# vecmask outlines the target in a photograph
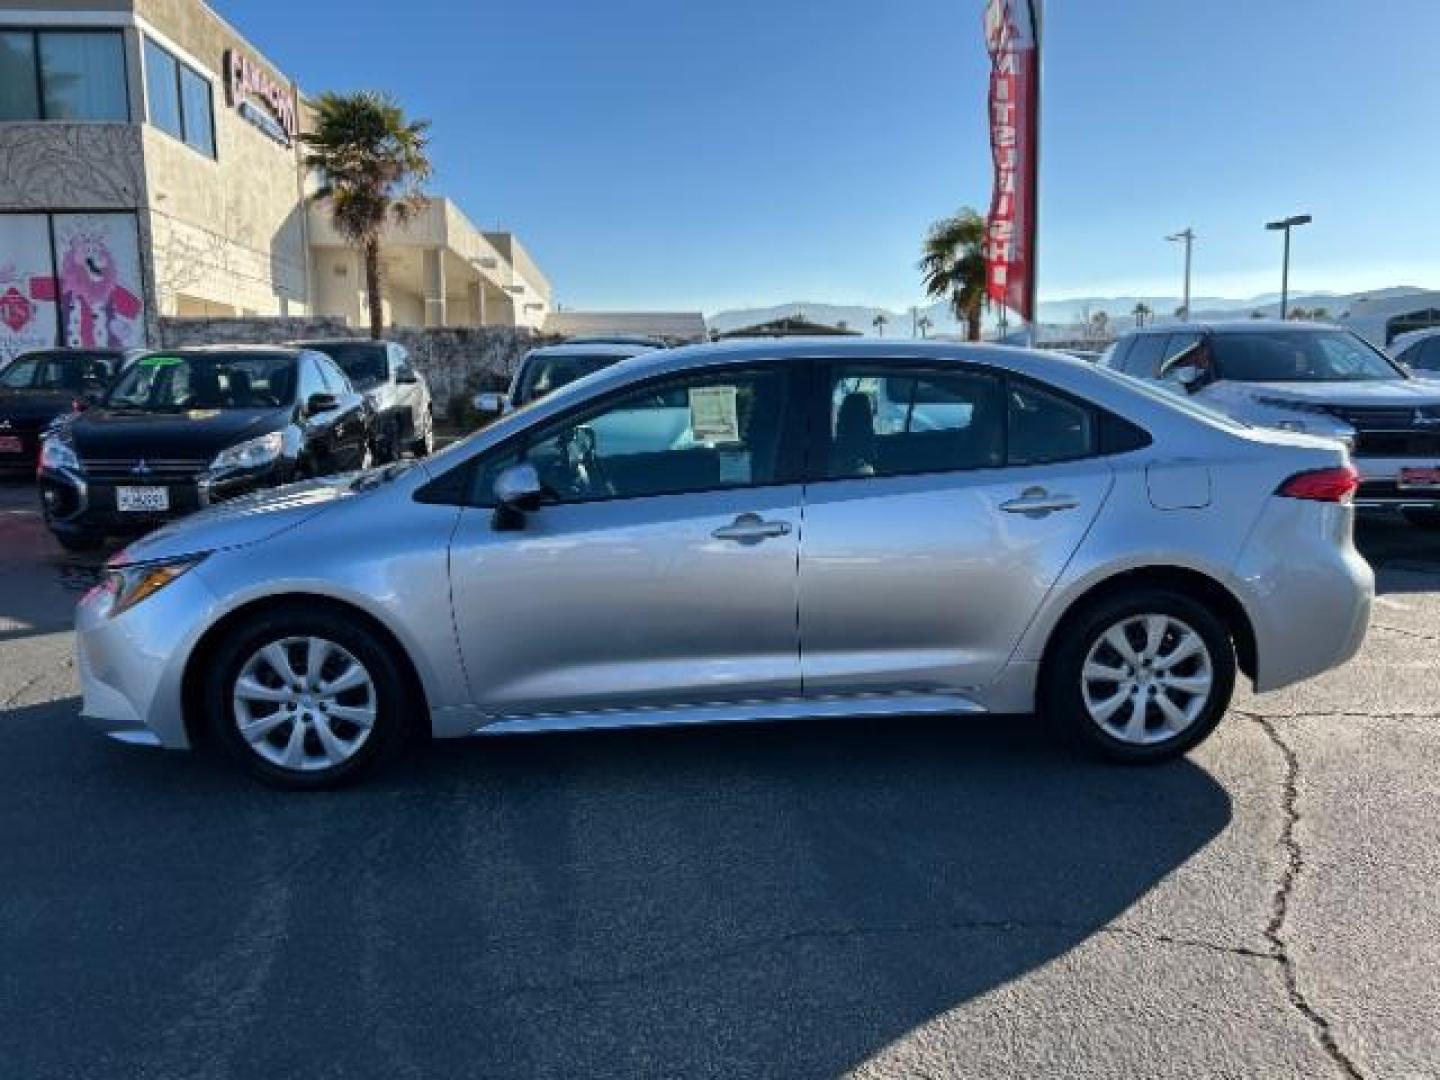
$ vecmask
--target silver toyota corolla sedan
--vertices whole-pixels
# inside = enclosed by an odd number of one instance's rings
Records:
[[[848,716],[1043,713],[1077,744],[1119,761],[1152,762],[1188,751],[1217,725],[1240,669],[1263,691],[1315,675],[1353,656],[1367,628],[1374,577],[1352,544],[1354,472],[1339,441],[1250,427],[1103,369],[1050,354],[976,345],[823,340],[740,342],[663,351],[582,379],[425,461],[298,485],[210,509],[154,533],[116,556],[77,612],[84,713],[121,740],[168,747],[216,746],[266,782],[306,789],[352,780],[384,761],[411,735],[450,737],[586,728]]]

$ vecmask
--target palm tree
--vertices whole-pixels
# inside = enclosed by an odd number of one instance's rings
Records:
[[[986,229],[985,220],[976,210],[966,207],[956,214],[933,223],[924,241],[922,258],[918,265],[927,295],[932,298],[947,300],[957,319],[966,325],[968,340],[979,341],[981,336],[981,317],[986,285],[986,264],[983,252]]]
[[[1143,301],[1138,301],[1132,312],[1135,319],[1135,324],[1137,328],[1144,328],[1147,317],[1153,314],[1152,309]]]
[[[921,338],[928,337],[928,332],[933,326],[932,320],[927,316],[921,316],[917,324]],[[975,337],[971,340],[978,340]]]
[[[381,236],[388,221],[405,222],[425,204],[420,186],[432,173],[427,153],[429,121],[408,121],[399,105],[386,95],[368,91],[345,94],[325,92],[315,100],[314,129],[300,137],[307,150],[305,165],[319,173],[319,186],[311,198],[327,202],[336,230],[363,253],[372,338],[382,337],[384,319],[382,302],[380,252]]]
[[[1103,310],[1097,310],[1091,318],[1091,323],[1093,330],[1093,336],[1098,340],[1104,340],[1108,335],[1109,318],[1108,314]]]
[[[1189,309],[1183,304],[1176,307],[1174,311],[1174,316],[1177,320],[1184,321],[1188,321]]]
[[[876,314],[872,322],[872,327],[876,330],[877,336],[883,337],[885,327],[889,321],[888,317],[885,313],[881,312]]]

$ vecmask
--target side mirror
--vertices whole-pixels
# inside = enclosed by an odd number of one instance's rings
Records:
[[[1200,387],[1206,380],[1208,372],[1203,363],[1203,342],[1195,342],[1163,363],[1157,373],[1160,380],[1172,380],[1192,392]]]
[[[507,405],[506,395],[494,392],[478,393],[473,400],[474,409],[481,415],[494,417],[505,413]]]
[[[543,497],[544,487],[534,466],[527,463],[520,463],[509,467],[499,474],[495,482],[493,492],[497,504],[493,520],[494,528],[502,531],[523,528],[525,515],[539,509]]]
[[[307,417],[334,410],[338,407],[338,401],[335,395],[328,393],[320,392],[311,395],[305,403],[305,413]]]

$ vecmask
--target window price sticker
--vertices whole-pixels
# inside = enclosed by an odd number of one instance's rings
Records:
[[[697,442],[722,443],[740,443],[737,402],[737,388],[732,385],[694,387],[688,391],[692,438]]]

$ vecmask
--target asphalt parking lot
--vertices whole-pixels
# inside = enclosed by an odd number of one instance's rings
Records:
[[[1346,669],[1277,695],[1242,696],[1215,738],[1190,760],[1149,771],[1092,765],[1053,749],[1034,723],[924,720],[542,737],[437,745],[361,790],[304,797],[266,791],[200,757],[117,746],[81,728],[69,630],[70,609],[98,562],[64,555],[43,532],[28,485],[0,482],[0,1069],[3,1077],[890,1076],[1440,1076],[1440,538],[1385,521],[1365,526],[1361,545],[1378,568],[1383,594],[1365,653]]]

